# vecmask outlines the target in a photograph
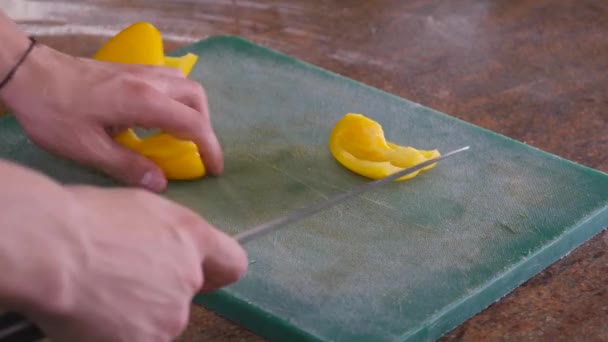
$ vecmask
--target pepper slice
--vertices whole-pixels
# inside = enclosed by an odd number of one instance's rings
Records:
[[[130,129],[128,129],[115,136],[114,140],[122,145],[140,153],[152,161],[161,168],[168,179],[183,180],[191,180],[196,179],[204,175],[206,171],[204,165],[200,159],[197,146],[191,141],[178,139],[166,133],[158,133],[142,139]]]
[[[198,57],[196,54],[189,53],[181,57],[176,57],[164,56],[164,65],[168,67],[174,67],[179,69],[187,76],[190,72],[194,65],[196,64]]]
[[[165,56],[161,34],[157,28],[146,22],[138,22],[126,28],[113,37],[96,52],[94,59],[127,64],[137,64],[163,66],[178,68],[187,76],[191,71],[198,59],[197,55],[191,53],[178,57]],[[179,180],[190,180],[204,176],[206,171],[197,147],[193,142],[176,138],[166,133],[161,132],[142,139],[130,128],[113,137],[115,141],[124,146],[144,155],[160,167],[168,179]]]
[[[336,160],[346,168],[362,176],[373,179],[379,179],[432,158],[440,156],[439,150],[420,150],[407,146],[402,146],[386,141],[382,127],[379,123],[361,114],[349,113],[336,123],[331,132],[329,142],[329,149]],[[421,172],[434,168],[436,162],[420,170],[399,178],[395,181],[402,181],[414,178]]]
[[[124,29],[113,37],[102,46],[93,57],[96,59],[111,62],[129,64],[160,65],[164,65],[164,55],[162,38],[159,30],[151,24],[146,22],[138,22]]]

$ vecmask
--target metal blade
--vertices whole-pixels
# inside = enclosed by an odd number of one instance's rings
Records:
[[[466,146],[449,152],[439,157],[431,159],[383,178],[355,187],[349,191],[319,202],[313,205],[295,211],[285,216],[281,217],[275,219],[239,233],[233,236],[237,241],[243,244],[269,233],[277,230],[291,223],[301,220],[325,209],[329,208],[346,200],[368,191],[372,190],[381,185],[390,182],[442,160],[461,152],[468,150],[470,146]]]
[[[34,324],[28,320],[25,316],[14,312],[3,312],[0,308],[0,342],[30,342],[42,340],[45,336],[43,332]]]

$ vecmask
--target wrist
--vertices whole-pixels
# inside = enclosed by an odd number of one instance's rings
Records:
[[[57,67],[57,60],[64,60],[64,55],[55,50],[40,44],[36,44],[23,32],[19,29],[15,23],[0,10],[0,40],[1,44],[0,51],[0,82],[7,81],[0,89],[0,105],[0,109],[9,110],[15,115],[19,115],[19,109],[32,100],[33,94],[38,93],[37,100],[41,100],[40,95],[46,93],[44,87],[52,84],[53,69]]]
[[[26,34],[18,29],[17,25],[0,12],[0,41],[2,41],[2,48],[0,48],[0,79],[4,78],[9,72],[12,67],[16,64],[28,47],[30,42]]]
[[[2,42],[2,46],[0,49],[0,102],[2,102],[2,90],[10,81],[17,69],[19,64],[22,64],[24,57],[31,51],[28,51],[32,42],[28,38],[23,32],[19,30],[16,24],[0,11],[0,42]]]
[[[48,60],[57,52],[50,48],[40,44],[36,44],[28,39],[28,43],[18,59],[8,72],[12,74],[8,80],[0,90],[0,106],[2,105],[12,112],[16,115],[19,111],[20,104],[27,103],[32,100],[33,94],[40,93],[40,87],[47,83],[42,81],[50,76],[52,71],[52,63]],[[0,75],[0,83],[6,75],[6,74]]]

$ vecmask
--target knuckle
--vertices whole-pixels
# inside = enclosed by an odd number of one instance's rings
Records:
[[[189,230],[195,227],[200,227],[202,222],[200,217],[192,212],[185,210],[179,210],[179,214],[175,215],[175,219],[174,224],[178,227],[182,229],[184,228]]]
[[[201,83],[198,82],[191,79],[187,79],[188,83],[192,89],[194,93],[198,94],[199,95],[204,98],[206,95],[205,90]]]
[[[122,93],[127,96],[124,96],[125,100],[130,101],[134,99],[140,100],[149,101],[153,100],[156,96],[155,91],[150,85],[143,81],[137,78],[133,77],[127,77],[122,80],[121,85]]]
[[[134,95],[140,97],[148,97],[148,95],[150,95],[152,88],[146,83],[142,81],[135,79],[129,79],[125,82],[126,90],[130,93],[128,94]]]
[[[204,87],[200,83],[193,80],[187,79],[187,85],[190,90],[191,98],[193,103],[193,107],[202,114],[207,116],[207,113],[203,110],[205,107],[205,103],[207,102],[207,98],[206,93]]]
[[[183,230],[177,229],[172,233],[178,237],[173,241],[177,241],[177,247],[181,250],[180,257],[180,265],[175,270],[175,279],[177,287],[188,294],[194,294],[202,288],[204,279],[203,276],[200,251],[198,251],[197,244],[194,240],[192,234]]]
[[[203,219],[195,213],[186,208],[180,207],[175,207],[172,203],[168,203],[171,205],[170,212],[172,221],[168,221],[173,231],[181,236],[179,236],[180,241],[185,245],[193,247],[193,251],[198,252],[197,248],[199,237],[204,226]],[[200,267],[200,260],[196,260],[197,264],[192,267]],[[193,260],[197,258],[193,257],[190,259]]]

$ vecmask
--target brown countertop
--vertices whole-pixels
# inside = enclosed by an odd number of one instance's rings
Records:
[[[452,0],[367,1],[185,0],[173,1],[149,0],[83,1],[3,0],[0,7],[43,42],[67,52],[90,56],[107,37],[135,21],[148,20],[160,28],[170,49],[216,34],[240,35],[250,40],[500,133],[587,166],[608,172],[608,2],[601,0]],[[553,340],[608,340],[608,232],[605,231],[498,302],[445,336],[443,340]],[[243,329],[198,307],[193,307],[191,322],[180,341],[242,341],[261,340]]]

